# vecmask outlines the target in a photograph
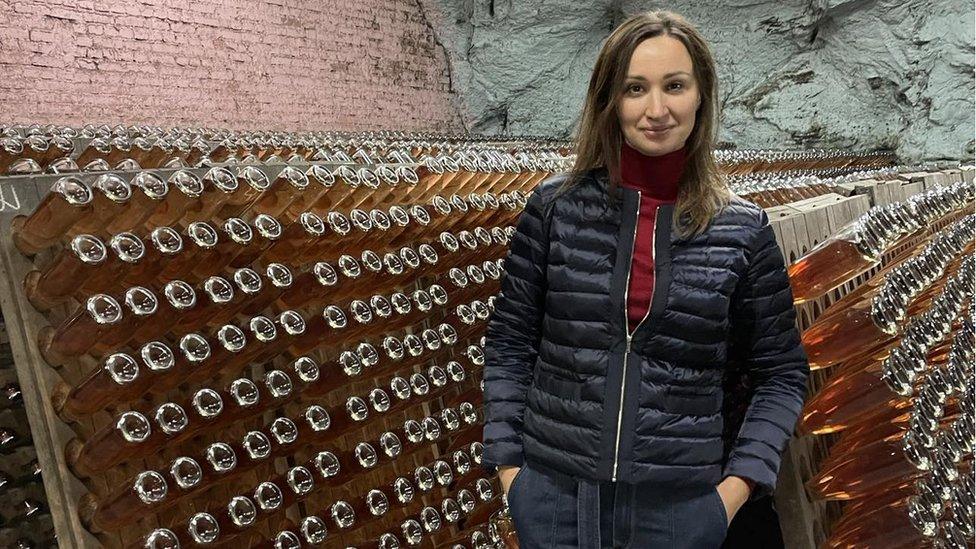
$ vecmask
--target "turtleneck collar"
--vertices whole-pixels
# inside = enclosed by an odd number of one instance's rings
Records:
[[[687,145],[677,150],[658,156],[647,156],[630,146],[626,140],[622,140],[620,157],[622,185],[626,187],[639,190],[645,194],[662,201],[676,201],[678,195],[679,183],[685,167],[687,156]]]

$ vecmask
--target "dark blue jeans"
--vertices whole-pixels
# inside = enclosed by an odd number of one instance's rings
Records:
[[[508,498],[511,515],[522,549],[572,549],[622,548],[645,549],[719,549],[725,537],[728,522],[724,505],[716,489],[711,488],[702,493],[681,493],[675,490],[631,484],[581,481],[559,472],[539,466],[526,464],[517,474],[510,487]]]

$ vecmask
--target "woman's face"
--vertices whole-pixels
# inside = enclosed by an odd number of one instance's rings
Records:
[[[662,155],[681,148],[694,128],[700,95],[694,76],[692,59],[683,43],[677,39],[666,35],[661,35],[643,41],[636,47],[629,62],[623,94],[618,103],[618,118],[625,139],[630,146],[648,156]]]

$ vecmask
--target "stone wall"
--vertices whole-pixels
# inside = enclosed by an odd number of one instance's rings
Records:
[[[691,19],[709,40],[718,64],[724,116],[719,138],[741,148],[808,148],[893,149],[906,160],[972,158],[974,150],[974,14],[972,2],[959,0],[734,0],[719,2],[676,0],[672,2],[539,0],[420,0],[438,14],[436,26],[449,53],[455,85],[465,104],[464,126],[476,131],[569,135],[576,121],[592,67],[603,39],[628,15],[645,9],[671,9]]]

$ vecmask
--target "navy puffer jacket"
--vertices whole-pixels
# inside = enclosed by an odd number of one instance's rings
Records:
[[[638,190],[618,188],[620,201],[609,200],[606,169],[593,169],[568,193],[552,198],[566,175],[550,176],[533,191],[518,222],[505,263],[505,274],[485,336],[484,396],[486,411],[483,464],[490,471],[499,466],[538,463],[580,478],[690,488],[716,485],[724,476],[735,475],[756,481],[753,498],[773,492],[781,459],[804,400],[809,366],[796,328],[792,294],[782,254],[763,208],[737,197],[717,214],[705,232],[691,239],[680,239],[671,230],[673,204],[659,207],[654,236],[655,283],[649,313],[630,338],[626,329],[626,295],[639,203]],[[743,365],[756,389],[728,459],[723,457],[723,379],[734,360]]]

